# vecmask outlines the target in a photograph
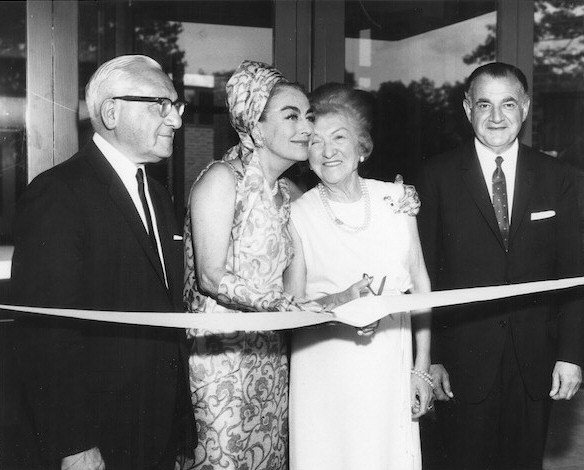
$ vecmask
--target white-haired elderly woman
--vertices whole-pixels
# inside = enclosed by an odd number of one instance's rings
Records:
[[[432,397],[432,384],[428,374],[430,337],[428,315],[414,319],[416,358],[412,361],[412,335],[408,312],[385,317],[369,329],[369,336],[360,335],[361,331],[342,324],[299,330],[293,332],[290,387],[290,468],[298,470],[387,469],[412,470],[421,468],[419,431],[416,419],[428,410]],[[402,184],[388,183],[359,177],[358,167],[371,153],[373,144],[370,134],[372,123],[371,107],[366,93],[341,84],[328,84],[314,91],[310,98],[316,121],[309,151],[309,165],[321,182],[293,203],[291,218],[295,243],[295,257],[285,276],[287,291],[304,298],[312,299],[345,289],[364,273],[372,280],[370,287],[375,294],[396,295],[406,292],[428,292],[430,285],[421,250],[415,219],[416,205],[402,203],[405,193],[413,191]],[[416,199],[410,194],[406,202]]]

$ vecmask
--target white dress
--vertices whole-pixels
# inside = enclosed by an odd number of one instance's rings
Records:
[[[290,389],[290,470],[411,470],[421,468],[420,445],[418,423],[411,418],[410,397],[410,371],[412,364],[412,339],[409,314],[396,314],[383,319],[374,335],[367,337],[359,336],[354,328],[342,325],[300,329],[294,332],[292,340]],[[401,294],[412,286],[408,266],[412,244],[407,225],[407,214],[394,214],[387,195],[398,201],[404,191],[399,185],[366,179],[371,201],[372,218],[368,228],[359,232],[349,232],[336,225],[327,214],[316,189],[310,190],[293,203],[291,218],[302,242],[307,270],[307,298],[316,298],[346,289],[366,273],[375,277],[372,287],[377,290],[383,276],[387,276],[383,295]],[[336,217],[352,225],[359,226],[364,218],[365,203],[363,197],[360,202],[346,204],[330,202]]]

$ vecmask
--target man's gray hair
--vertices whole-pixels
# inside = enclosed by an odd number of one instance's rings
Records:
[[[123,55],[110,60],[101,65],[92,76],[86,86],[85,91],[85,97],[89,115],[94,129],[101,127],[100,110],[101,106],[104,100],[110,98],[119,92],[124,93],[124,89],[129,78],[134,78],[138,77],[144,66],[161,70],[163,69],[158,62],[148,56],[140,55]]]

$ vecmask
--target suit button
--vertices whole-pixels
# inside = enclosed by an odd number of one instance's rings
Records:
[[[178,360],[175,358],[170,360],[169,365],[171,369],[176,370],[178,367]]]
[[[501,320],[499,321],[499,325],[501,328],[505,328],[507,325],[507,321],[505,320]]]

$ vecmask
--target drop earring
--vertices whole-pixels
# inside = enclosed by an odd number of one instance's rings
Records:
[[[363,156],[360,156],[359,158],[359,162],[361,163],[365,162],[363,161],[365,160]]]

